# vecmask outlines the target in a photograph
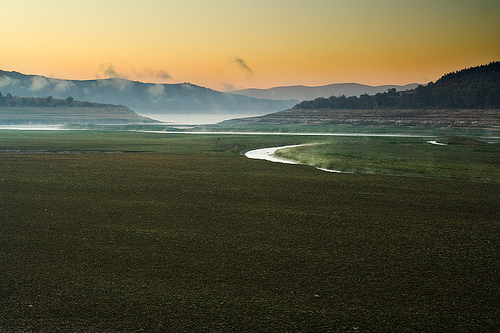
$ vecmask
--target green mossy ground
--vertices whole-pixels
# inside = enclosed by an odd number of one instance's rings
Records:
[[[298,331],[379,332],[414,331],[437,332],[493,332],[499,327],[500,191],[499,183],[368,174],[331,174],[306,166],[281,164],[247,159],[239,152],[255,147],[315,142],[321,138],[288,136],[176,135],[108,132],[26,132],[0,131],[0,149],[21,151],[0,155],[0,332],[71,332]]]
[[[429,143],[429,138],[401,138],[371,137],[359,138],[340,137],[330,140],[324,140],[318,144],[278,150],[275,155],[285,158],[296,160],[309,165],[348,172],[375,173],[380,173],[396,175],[471,180],[500,182],[500,145],[497,140],[492,143],[482,140],[460,137],[437,139],[438,145]]]

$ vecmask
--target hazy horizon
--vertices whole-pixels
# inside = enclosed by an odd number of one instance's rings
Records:
[[[405,2],[392,0],[372,1],[313,0],[303,1],[274,0],[234,1],[225,0],[203,1],[135,1],[91,0],[84,2],[18,0],[8,5],[9,12],[0,23],[0,69],[53,78],[76,80],[119,78],[151,83],[190,83],[220,91],[254,88],[261,89],[293,85],[320,86],[336,83],[358,83],[371,86],[388,85],[425,84],[453,71],[500,60],[500,2],[493,0],[472,1],[432,0]]]
[[[48,79],[67,81],[83,81],[106,80],[115,79],[122,80],[120,79],[148,84],[190,84],[204,87],[216,90],[216,89],[198,84],[195,82],[161,82],[159,83],[154,80],[128,78],[126,77],[99,77],[86,79],[68,78],[63,78],[35,73],[27,73],[16,70],[6,70],[0,67],[0,71],[11,72],[15,72],[29,76],[39,76]],[[384,83],[386,84],[375,84],[373,85],[360,82],[332,82],[328,83],[315,85],[295,84],[272,86],[255,87],[251,86],[243,88],[236,88],[233,90],[220,90],[218,91],[228,92],[240,90],[247,90],[256,89],[263,90],[275,88],[296,87],[314,88],[323,87],[331,85],[359,85],[376,87],[379,86],[388,86],[392,85],[405,86],[415,84],[426,84],[429,82],[410,82],[402,84]],[[0,89],[3,86],[7,86],[11,82],[2,82],[2,81],[0,76]]]

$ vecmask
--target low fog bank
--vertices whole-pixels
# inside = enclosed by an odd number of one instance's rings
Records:
[[[28,124],[24,125],[1,125],[0,123],[0,130],[41,130],[45,131],[52,130],[63,130],[65,126],[61,125],[32,125]]]
[[[223,121],[232,119],[252,117],[259,116],[263,114],[228,114],[224,113],[202,114],[160,114],[140,113],[140,115],[151,119],[159,121],[166,124],[185,125],[205,125],[216,124]]]

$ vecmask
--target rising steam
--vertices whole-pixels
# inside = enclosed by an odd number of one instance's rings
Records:
[[[29,90],[33,92],[35,92],[43,89],[49,85],[50,84],[48,80],[42,77],[41,77],[36,76],[31,79],[31,83],[28,89]]]
[[[143,71],[138,73],[140,77],[141,76],[146,76],[150,77],[164,80],[168,80],[172,79],[171,75],[170,75],[165,71],[161,69],[162,70],[158,70],[146,68]]]
[[[162,69],[157,69],[145,68],[142,70],[137,70],[134,66],[130,65],[128,70],[119,69],[112,63],[104,63],[100,65],[99,72],[95,74],[97,78],[113,78],[128,79],[133,78],[146,79],[161,80],[163,81],[172,79],[172,77],[169,73]]]
[[[108,63],[110,64],[101,64],[100,67],[100,74],[102,74],[102,76],[109,78],[126,78],[126,76],[118,72],[115,67],[112,63]]]
[[[239,57],[234,57],[233,60],[238,66],[246,72],[247,78],[250,78],[252,75],[253,77],[253,71],[251,67],[249,66],[248,65],[245,60]]]

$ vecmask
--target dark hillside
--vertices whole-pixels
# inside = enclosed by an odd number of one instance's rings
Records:
[[[354,96],[346,97],[346,96],[323,98],[302,102],[296,105],[293,109],[500,109],[500,62],[496,61],[486,65],[465,69],[447,74],[435,82],[431,82],[426,86],[419,85],[416,89],[399,92],[394,89],[390,89],[386,92],[373,95],[364,94],[358,97]]]
[[[440,108],[500,108],[500,62],[493,62],[488,65],[478,66],[447,74],[442,77],[434,83],[430,83],[427,88],[432,94],[431,99],[436,106]]]

